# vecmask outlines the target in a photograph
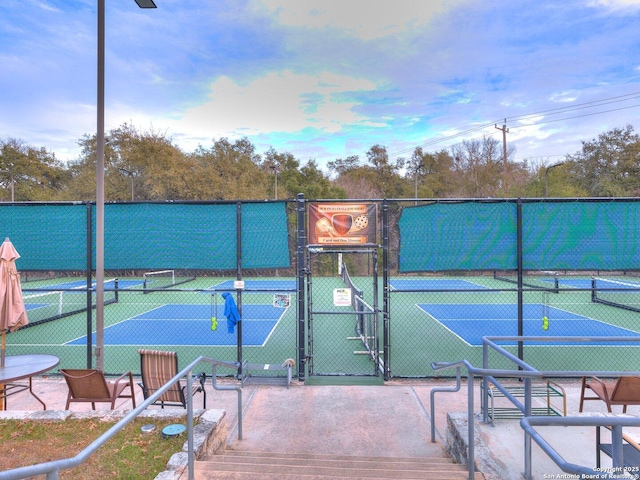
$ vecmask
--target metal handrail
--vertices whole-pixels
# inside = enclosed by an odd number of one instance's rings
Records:
[[[455,389],[440,389],[436,391],[458,391],[460,387],[460,376],[459,371],[461,367],[467,368],[468,388],[468,470],[469,480],[473,480],[475,464],[474,433],[474,377],[481,377],[483,386],[481,404],[484,422],[487,423],[488,383],[494,384],[523,414],[525,422],[521,424],[525,433],[524,452],[524,478],[528,480],[532,478],[531,443],[532,439],[542,447],[544,452],[565,472],[571,474],[591,475],[595,478],[608,478],[599,470],[574,465],[564,461],[538,433],[530,425],[541,425],[545,422],[575,426],[612,425],[612,450],[614,467],[622,467],[622,426],[640,426],[640,418],[636,422],[627,417],[619,421],[609,416],[575,417],[554,418],[550,417],[531,417],[531,383],[532,379],[554,378],[572,378],[586,376],[616,377],[627,376],[637,376],[638,372],[622,371],[542,371],[536,369],[500,346],[496,342],[512,341],[523,342],[553,342],[588,343],[599,342],[610,343],[615,342],[638,343],[638,339],[631,337],[529,337],[521,336],[495,337],[482,337],[483,347],[483,368],[476,368],[466,360],[446,363],[442,362],[433,362],[430,367],[435,371],[457,367],[457,385]],[[511,395],[497,378],[517,378],[524,382],[525,389],[524,404]],[[489,369],[489,349],[493,349],[499,354],[515,363],[519,370],[497,369]],[[431,410],[435,410],[433,392]],[[435,435],[432,427],[432,443]]]
[[[430,404],[431,426],[431,443],[436,443],[436,439],[435,416],[435,394],[442,392],[456,392],[460,390],[461,386],[461,365],[456,363],[456,387],[441,387],[433,388],[430,393],[430,397],[431,401]]]
[[[182,378],[186,377],[187,391],[192,391],[193,377],[192,372],[196,365],[202,362],[212,364],[212,382],[215,390],[236,390],[238,394],[238,414],[239,436],[241,440],[242,422],[242,392],[241,387],[230,386],[224,387],[216,384],[216,366],[221,366],[238,370],[241,365],[237,362],[225,362],[201,356],[197,358],[137,407],[131,411],[98,438],[73,457],[17,468],[0,472],[0,480],[14,480],[23,479],[39,475],[46,475],[46,480],[58,480],[60,470],[77,467],[83,463],[104,444],[130,423],[149,406],[154,403],[164,393]],[[188,479],[193,480],[195,459],[194,444],[193,411],[193,396],[187,395]]]
[[[238,362],[229,362],[217,361],[209,359],[204,360],[212,363],[212,387],[218,391],[227,391],[234,390],[238,393],[237,408],[238,430],[238,439],[242,441],[242,387],[244,384],[244,378],[240,385],[223,386],[217,383],[216,366],[222,366],[237,369],[241,366]],[[244,371],[247,362],[245,361],[242,365],[241,371]]]
[[[622,427],[627,426],[636,427],[640,426],[640,417],[617,417],[605,416],[583,417],[541,417],[526,417],[520,420],[520,424],[527,435],[538,444],[541,449],[565,472],[569,474],[582,475],[587,478],[620,478],[623,470],[623,438]],[[596,427],[611,426],[612,452],[612,468],[602,469],[594,469],[569,463],[533,428],[535,426],[592,426]]]

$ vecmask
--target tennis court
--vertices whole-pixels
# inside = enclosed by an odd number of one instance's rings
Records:
[[[487,289],[486,286],[466,280],[458,279],[394,279],[390,281],[391,290],[400,291],[414,291],[437,290],[470,290]]]
[[[518,304],[417,304],[421,310],[443,325],[452,333],[466,342],[469,346],[482,346],[482,336],[504,336],[517,335]],[[613,325],[606,322],[586,317],[572,312],[547,305],[546,304],[523,304],[523,329],[526,336],[554,337],[561,336],[592,337],[602,336],[611,337],[640,337],[640,333]],[[543,317],[548,317],[548,330],[542,329]],[[561,345],[561,342],[544,342],[544,345]],[[530,341],[528,345],[543,344]],[[606,345],[616,345],[610,342]]]
[[[168,345],[194,346],[198,345],[219,346],[234,346],[238,343],[236,333],[228,333],[223,313],[224,305],[209,306],[204,305],[166,304],[127,319],[104,329],[104,345],[138,345],[149,344],[161,346]],[[248,304],[243,307],[243,346],[264,346],[287,309],[264,304]],[[87,337],[83,336],[66,343],[68,345],[86,345]],[[219,322],[216,330],[211,330],[211,317],[215,315]],[[95,333],[91,342],[95,343]]]

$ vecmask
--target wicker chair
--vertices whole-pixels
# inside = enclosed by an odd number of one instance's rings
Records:
[[[140,349],[138,351],[141,361],[141,376],[142,382],[139,384],[142,389],[145,400],[146,399],[166,384],[179,373],[177,352]],[[183,386],[179,380],[156,401],[154,405],[159,404],[163,409],[165,405],[170,406],[181,406],[186,408],[187,404],[187,394],[194,395],[201,391],[203,395],[203,408],[206,408],[206,392],[204,387],[206,376],[204,372],[194,376],[194,380],[191,392],[186,392],[186,386]]]
[[[134,384],[131,372],[127,372],[120,376],[114,381],[107,381],[102,371],[95,369],[60,369],[60,370],[69,388],[65,410],[68,410],[71,403],[91,403],[93,411],[96,403],[110,403],[110,408],[114,409],[117,398],[130,398],[134,409],[136,406],[134,388]],[[129,388],[129,394],[124,393]]]

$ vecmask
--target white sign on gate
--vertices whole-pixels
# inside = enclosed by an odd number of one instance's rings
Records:
[[[334,306],[351,306],[352,304],[351,293],[351,289],[347,288],[337,288],[333,290],[333,300]]]

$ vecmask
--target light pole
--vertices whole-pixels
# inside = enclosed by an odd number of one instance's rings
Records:
[[[547,178],[549,170],[551,169],[565,164],[565,162],[559,162],[557,163],[546,167],[544,175],[544,197],[547,198],[548,189],[548,185]]]
[[[271,165],[270,168],[274,173],[274,199],[278,200],[278,180],[277,182],[278,176],[278,170],[276,165]]]
[[[97,45],[97,122],[96,197],[96,345],[95,352],[97,368],[102,370],[104,366],[103,348],[104,344],[104,169],[105,157],[104,153],[105,141],[105,103],[104,99],[105,95],[105,0],[98,0],[97,23],[98,38]],[[157,8],[153,0],[135,0],[139,8]]]
[[[418,175],[419,171],[424,167],[423,163],[421,163],[416,166],[414,174],[414,180],[415,182],[414,187],[414,191],[415,205],[417,205],[418,204],[417,200],[418,196]]]
[[[133,172],[130,171],[124,168],[118,167],[117,168],[120,172],[129,176],[131,180],[131,200],[133,203],[134,199],[134,177]]]
[[[14,189],[15,182],[14,179],[13,172],[9,170],[0,170],[0,172],[8,174],[10,179],[11,199],[12,204],[15,200]]]

